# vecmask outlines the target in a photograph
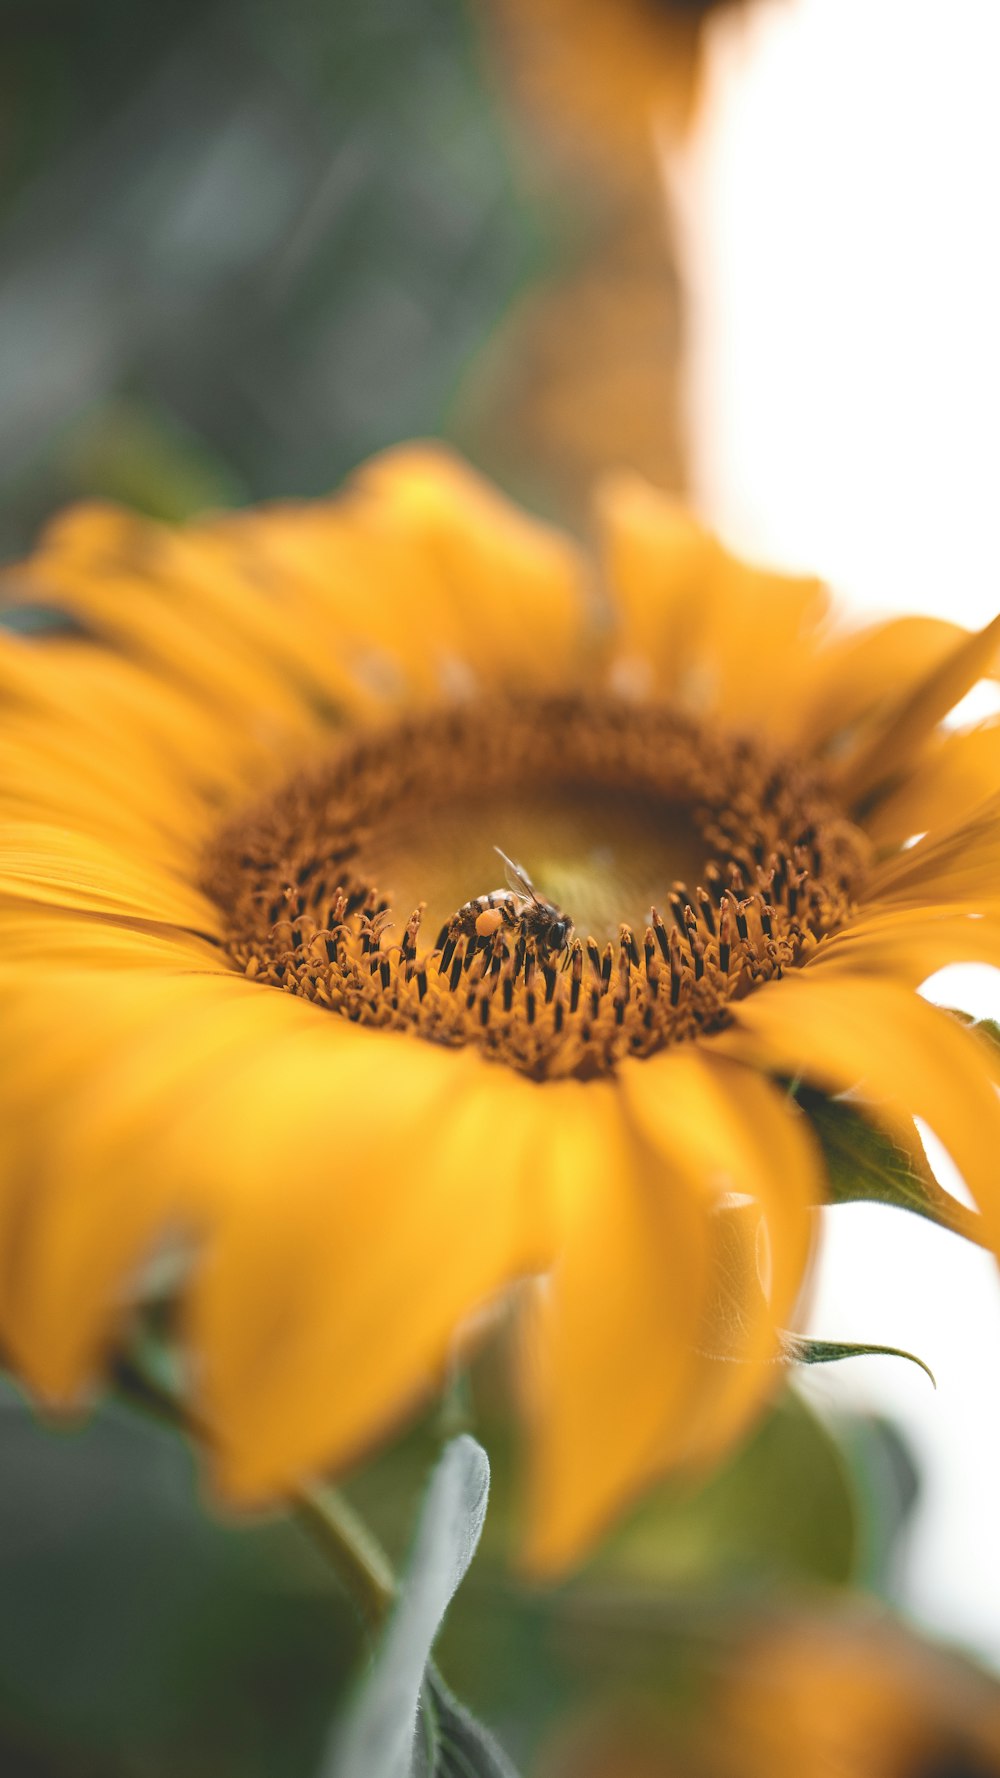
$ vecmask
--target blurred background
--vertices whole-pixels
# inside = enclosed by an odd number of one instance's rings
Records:
[[[120,0],[0,0],[0,556],[17,557],[52,510],[76,497],[109,496],[164,518],[276,496],[324,493],[368,453],[407,435],[445,435],[528,504],[585,532],[592,477],[623,461],[694,498],[732,544],[768,561],[825,575],[854,610],[934,610],[975,625],[994,613],[1000,579],[995,487],[1000,466],[1000,262],[991,218],[1000,148],[1000,12],[990,0],[492,0],[182,0],[143,11]],[[854,1204],[830,1212],[810,1332],[910,1347],[935,1369],[937,1394],[915,1368],[873,1358],[812,1372],[701,1497],[653,1500],[572,1585],[546,1598],[517,1587],[507,1562],[509,1463],[490,1356],[468,1383],[497,1477],[485,1548],[454,1608],[439,1655],[446,1677],[538,1778],[753,1778],[758,1774],[963,1778],[1000,1771],[1000,1538],[996,1370],[1000,1306],[992,1261],[917,1219]],[[44,1431],[9,1386],[0,1395],[0,1771],[22,1778],[311,1774],[358,1630],[325,1569],[291,1523],[224,1528],[205,1510],[187,1455],[154,1427],[114,1402],[76,1433]],[[426,1424],[353,1485],[395,1554],[404,1552],[440,1427]],[[936,998],[996,1014],[993,977],[931,983]],[[972,1661],[915,1638],[946,1637]]]

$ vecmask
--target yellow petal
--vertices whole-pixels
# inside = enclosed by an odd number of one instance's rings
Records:
[[[517,684],[564,683],[581,654],[584,572],[578,551],[563,534],[525,515],[443,447],[427,444],[394,448],[366,465],[347,492],[348,516],[377,536],[402,542],[419,579],[409,587],[407,641],[422,627],[437,631],[437,657],[442,670],[455,662],[468,662],[484,683],[513,676]]]
[[[963,633],[960,640],[915,686],[905,692],[885,720],[838,772],[838,789],[850,804],[861,803],[875,788],[892,780],[910,764],[936,726],[974,685],[994,668],[1000,643],[1000,615],[978,633]]]
[[[197,969],[183,947],[166,947],[162,938],[132,933],[114,935],[121,953],[112,968],[95,948],[87,951],[88,966],[73,965],[67,953],[51,971],[11,971],[3,983],[4,1023],[0,1046],[6,1093],[22,1114],[5,1128],[0,1146],[0,1314],[5,1342],[32,1383],[52,1396],[65,1396],[81,1386],[117,1313],[124,1282],[158,1237],[176,1237],[209,1214],[209,1193],[191,1155],[170,1165],[166,1146],[183,1106],[199,1100],[210,1066],[273,1033],[322,1016],[284,996],[266,994],[238,976]]]
[[[822,649],[798,663],[782,692],[784,733],[813,750],[828,752],[835,759],[853,754],[891,713],[968,635],[959,626],[935,617],[903,616],[829,638]]]
[[[223,1219],[198,1270],[189,1313],[192,1337],[201,1356],[205,1415],[219,1435],[220,1478],[226,1490],[244,1500],[272,1497],[303,1475],[352,1460],[438,1379],[461,1322],[524,1269],[535,1242],[531,1192],[532,1152],[542,1111],[540,1088],[467,1052],[447,1052],[411,1039],[358,1031],[351,1054],[334,1070],[315,1041],[274,1057],[264,1080],[255,1061],[210,1108],[213,1128],[206,1134],[240,1182],[232,1217]],[[228,1105],[245,1128],[231,1130]]]
[[[1000,794],[993,795],[969,816],[944,830],[929,831],[922,839],[875,868],[865,881],[865,905],[869,910],[912,907],[916,909],[937,902],[969,903],[983,911],[995,908],[1000,897]]]
[[[672,1174],[629,1125],[621,1096],[610,1083],[561,1082],[558,1127],[539,1160],[561,1231],[556,1265],[538,1305],[530,1351],[534,1362],[531,1519],[526,1558],[537,1572],[556,1572],[581,1555],[612,1515],[662,1466],[665,1436],[688,1399],[693,1360],[690,1341],[704,1304],[707,1238],[705,1206],[687,1179]]]
[[[978,806],[994,795],[1000,782],[1000,723],[992,722],[969,731],[945,735],[933,750],[925,750],[912,769],[864,818],[863,825],[878,848],[900,846],[914,836],[949,828],[973,815]]]
[[[167,681],[201,694],[234,719],[266,727],[272,734],[305,740],[316,728],[314,713],[287,671],[287,663],[262,644],[249,621],[233,629],[227,613],[211,598],[185,599],[183,577],[173,578],[168,570],[179,546],[173,537],[121,510],[98,508],[64,515],[29,562],[18,566],[14,597],[51,603],[77,620],[88,633],[135,657]]]
[[[155,802],[181,783],[212,795],[244,790],[248,781],[258,783],[274,752],[267,724],[237,723],[209,697],[201,698],[105,648],[78,640],[29,644],[0,634],[0,686],[15,726],[24,720],[50,724],[54,742],[77,748],[80,759],[117,760],[122,775],[129,778],[128,802]]]
[[[889,977],[916,989],[935,972],[955,963],[980,963],[1000,969],[1000,918],[996,912],[985,916],[978,907],[964,908],[959,904],[931,904],[909,908],[863,911],[837,934],[822,943],[809,961],[809,972],[844,971],[853,975],[868,972]]]
[[[220,909],[180,876],[120,846],[86,834],[37,822],[5,822],[0,849],[0,894],[21,901],[171,924],[220,938],[223,920]]]
[[[718,587],[709,646],[717,706],[725,722],[737,726],[751,724],[760,732],[783,734],[786,723],[786,692],[817,645],[816,633],[828,608],[828,594],[820,581],[753,568],[726,553]]]
[[[605,481],[598,495],[606,571],[620,623],[613,644],[626,685],[630,671],[642,692],[642,670],[652,667],[654,688],[693,709],[716,708],[732,723],[752,721],[768,729],[779,721],[790,675],[798,672],[801,654],[826,611],[827,597],[820,583],[756,569],[737,560],[676,501],[635,476],[622,474]]]
[[[1000,1184],[994,1159],[1000,1144],[1000,1108],[982,1046],[952,1017],[897,984],[876,979],[809,970],[764,987],[730,1007],[736,1026],[710,1041],[721,1050],[834,1093],[857,1087],[895,1132],[902,1120],[920,1117],[930,1126],[952,1157],[982,1213],[991,1243],[1000,1248]]]
[[[681,503],[663,494],[639,476],[622,473],[603,482],[598,491],[598,508],[606,579],[615,603],[617,623],[612,646],[619,659],[639,673],[651,670],[657,691],[686,700],[698,691],[698,667],[709,606],[722,565],[722,548]]]
[[[758,1204],[766,1234],[771,1277],[766,1297],[761,1287],[737,1301],[738,1280],[722,1278],[713,1299],[722,1323],[704,1336],[697,1396],[668,1456],[700,1462],[722,1453],[782,1380],[777,1364],[779,1331],[788,1326],[803,1283],[813,1241],[813,1211],[825,1194],[821,1163],[805,1119],[784,1093],[754,1071],[698,1048],[683,1046],[647,1061],[626,1063],[621,1070],[622,1087],[640,1129],[669,1167],[702,1182],[707,1202],[718,1202],[721,1193],[749,1194]]]
[[[0,904],[0,979],[5,989],[36,1005],[40,1019],[51,1019],[51,999],[62,992],[65,977],[84,971],[124,970],[150,968],[220,975],[235,978],[233,968],[219,946],[185,929],[151,922],[125,921],[120,915],[100,914],[73,909],[14,902]],[[96,974],[91,980],[91,992],[99,996]]]
[[[191,789],[175,780],[162,784],[163,774],[137,770],[133,756],[130,769],[125,771],[120,750],[118,762],[66,725],[55,729],[43,720],[30,720],[9,718],[5,734],[0,735],[0,813],[21,825],[32,820],[114,838],[120,846],[154,855],[158,864],[187,862],[190,875],[197,869],[197,852],[211,821],[211,810]]]

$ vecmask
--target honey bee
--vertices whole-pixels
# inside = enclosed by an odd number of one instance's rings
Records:
[[[441,934],[439,945],[456,942],[460,936],[488,940],[504,926],[534,944],[541,957],[558,955],[567,950],[574,929],[572,920],[553,904],[540,898],[525,870],[498,847],[493,847],[504,863],[507,886],[468,901],[454,914]]]

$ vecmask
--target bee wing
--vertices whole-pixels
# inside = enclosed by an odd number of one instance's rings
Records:
[[[534,887],[524,868],[512,860],[496,845],[494,849],[504,862],[506,881],[511,892],[520,897],[537,903],[538,898]]]

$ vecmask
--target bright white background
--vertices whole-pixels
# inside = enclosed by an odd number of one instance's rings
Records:
[[[711,38],[704,112],[686,159],[669,175],[685,238],[692,325],[689,397],[698,501],[729,541],[759,558],[821,573],[856,610],[930,610],[976,626],[1000,605],[1000,0],[765,0],[720,18]],[[923,1489],[900,1581],[900,1598],[924,1620],[1000,1663],[1000,1288],[992,1260],[914,1218],[865,1206],[827,1212],[827,1242],[810,1328],[818,1335],[910,1346],[936,1370],[937,1394],[912,1366],[869,1358],[808,1374],[807,1387],[819,1403],[889,1413],[906,1433],[922,1464]],[[963,970],[963,982],[931,985],[934,996],[981,1013],[1000,1013],[1000,977]]]

